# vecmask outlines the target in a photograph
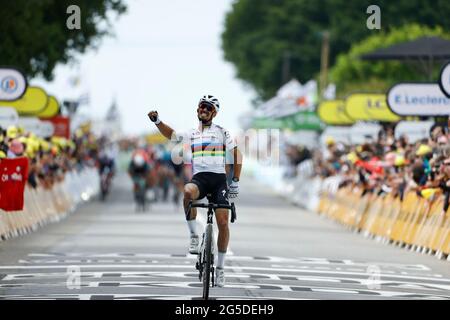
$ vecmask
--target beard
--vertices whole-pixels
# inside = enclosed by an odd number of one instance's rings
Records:
[[[212,121],[212,119],[203,119],[200,117],[198,117],[199,121],[203,124],[206,125],[211,123]]]
[[[207,125],[211,123],[212,121],[212,115],[206,119],[201,117],[201,115],[198,115],[198,119],[202,124]]]

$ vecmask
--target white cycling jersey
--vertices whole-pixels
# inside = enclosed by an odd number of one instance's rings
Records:
[[[176,140],[188,145],[190,154],[185,158],[192,159],[193,174],[195,175],[200,172],[225,173],[225,166],[228,152],[232,150],[236,147],[236,143],[227,130],[213,123],[210,127],[207,127],[201,132],[201,123],[198,128],[189,130],[183,133],[176,133]]]

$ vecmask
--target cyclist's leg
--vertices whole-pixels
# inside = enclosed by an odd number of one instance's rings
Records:
[[[184,187],[184,197],[183,201],[185,214],[188,208],[189,202],[195,200],[199,198],[200,192],[198,185],[194,183],[190,182],[191,183],[187,183]],[[190,220],[195,220],[196,218],[196,208],[191,208],[190,216],[186,219],[189,221]]]
[[[198,254],[199,248],[199,237],[197,232],[196,217],[196,208],[191,208],[189,217],[186,213],[187,213],[189,202],[198,199],[200,195],[200,189],[196,184],[191,182],[185,185],[184,190],[184,197],[183,201],[184,207],[184,211],[186,216],[188,229],[189,229],[190,236],[189,253],[194,254]]]
[[[216,285],[219,287],[225,287],[225,275],[224,270],[225,260],[229,239],[228,214],[228,209],[216,209],[216,219],[218,227],[218,239],[217,243],[218,251],[217,255],[216,274]]]
[[[208,175],[205,173],[198,173],[192,177],[191,181],[187,183],[184,187],[184,198],[183,200],[184,210],[186,214],[186,211],[190,201],[197,200],[204,198],[210,189],[208,178]],[[196,218],[196,209],[192,207],[190,217],[189,215],[188,220]]]
[[[216,219],[218,227],[218,239],[217,243],[218,251],[218,259],[217,268],[223,269],[224,265],[225,257],[227,250],[230,236],[228,223],[229,217],[229,209],[216,209]],[[216,191],[214,194],[214,199],[216,203],[221,204],[229,204],[227,191],[228,187],[227,186],[226,175],[222,174],[218,180],[216,186]]]
[[[216,218],[218,229],[218,240],[217,244],[219,252],[226,253],[229,241],[229,229],[228,222],[229,216],[228,209],[217,209],[216,212]]]

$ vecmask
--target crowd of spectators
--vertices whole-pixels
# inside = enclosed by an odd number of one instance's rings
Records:
[[[285,178],[291,178],[296,177],[299,173],[299,165],[307,160],[312,159],[313,153],[310,149],[302,145],[287,144],[285,147],[286,165],[287,163],[285,174]]]
[[[33,188],[42,187],[49,190],[55,183],[63,180],[67,172],[71,170],[80,170],[85,166],[95,166],[99,154],[100,144],[88,127],[76,130],[70,139],[55,136],[47,138],[41,138],[30,132],[26,132],[22,127],[11,126],[7,128],[0,128],[0,160],[7,158],[27,157],[29,161],[29,166],[28,185]]]
[[[350,145],[336,141],[330,137],[326,139],[326,152],[314,152],[315,173],[324,178],[337,175],[341,177],[340,187],[351,185],[360,187],[363,195],[367,193],[374,193],[378,195],[390,194],[403,200],[404,195],[410,191],[416,192],[418,196],[429,199],[444,194],[445,198],[444,210],[446,211],[448,207],[450,191],[450,136],[447,125],[435,125],[431,128],[429,137],[411,143],[406,136],[395,138],[393,128],[388,128],[382,131],[374,141],[368,141],[360,145]]]

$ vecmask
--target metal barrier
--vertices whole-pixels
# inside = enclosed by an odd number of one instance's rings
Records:
[[[391,243],[412,250],[435,255],[440,258],[446,258],[450,261],[450,210],[443,212],[443,197],[439,195],[429,199],[420,198],[413,192],[405,194],[403,201],[390,195],[380,196],[369,194],[361,196],[363,190],[357,187],[353,188],[339,188],[341,177],[335,176],[324,179],[315,178],[308,162],[297,168],[297,176],[293,178],[286,178],[284,174],[286,171],[282,167],[264,166],[253,160],[250,174],[259,182],[273,189],[277,194],[294,204],[326,216],[353,230],[360,232],[367,237],[372,237],[385,243]]]
[[[24,207],[22,211],[6,212],[0,209],[0,238],[3,240],[22,235],[30,232],[50,222],[59,221],[68,214],[74,211],[78,204],[87,200],[99,193],[99,178],[96,168],[86,168],[78,172],[76,171],[71,171],[66,174],[63,181],[55,184],[51,190],[46,190],[42,188],[33,189],[27,186],[24,195]]]
[[[344,225],[361,232],[366,236],[374,238],[385,243],[392,243],[401,247],[420,252],[435,255],[440,258],[450,259],[450,210],[443,211],[443,195],[438,195],[429,199],[420,198],[413,192],[407,193],[402,201],[390,195],[380,196],[369,194],[361,196],[362,192],[359,188],[346,188],[337,190],[321,189],[319,203],[317,208],[318,212]]]

